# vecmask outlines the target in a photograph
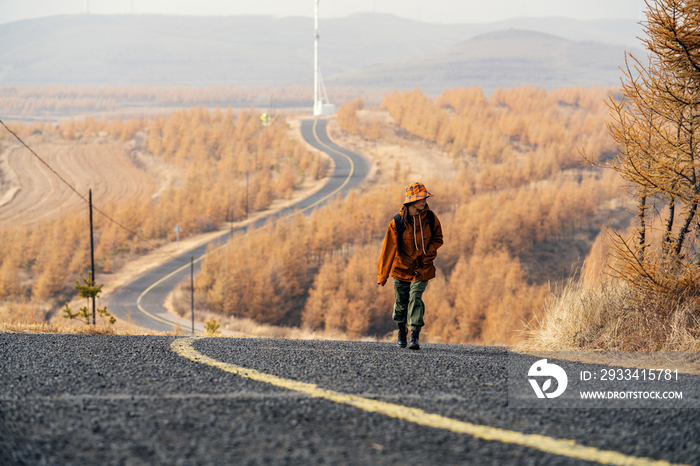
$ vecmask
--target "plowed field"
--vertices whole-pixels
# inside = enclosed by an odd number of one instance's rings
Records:
[[[116,143],[92,144],[63,144],[54,143],[33,145],[33,149],[68,182],[87,198],[89,188],[93,190],[93,201],[98,207],[108,199],[119,201],[135,197],[149,197],[155,193],[158,185],[147,173],[134,165],[124,145]],[[84,201],[24,147],[13,146],[6,149],[0,157],[0,226],[28,224],[48,217],[62,211],[83,205]]]

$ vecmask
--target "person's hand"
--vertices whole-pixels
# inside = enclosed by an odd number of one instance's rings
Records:
[[[384,280],[384,281],[378,283],[378,285],[381,285],[382,287],[385,286],[385,285],[387,281],[388,280]]]

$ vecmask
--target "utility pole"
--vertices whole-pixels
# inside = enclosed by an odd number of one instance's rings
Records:
[[[318,47],[319,37],[318,18],[319,0],[315,0],[314,21],[314,100],[313,115],[315,116],[322,115],[322,104],[319,93],[319,81],[318,58]]]
[[[92,192],[90,188],[89,193],[89,212],[90,234],[90,246],[91,268],[91,278],[95,285],[96,283],[95,271],[94,258],[94,244],[93,225],[93,221]],[[95,296],[92,296],[93,325],[96,325],[96,317]]]
[[[174,230],[176,232],[177,240],[177,248],[178,252],[180,250],[179,245],[179,233],[183,231],[179,224],[178,222]]]
[[[191,256],[191,305],[192,327],[192,334],[194,335],[195,330],[194,327],[194,295],[193,274],[193,256]]]

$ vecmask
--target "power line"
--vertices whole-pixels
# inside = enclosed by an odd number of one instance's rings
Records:
[[[88,200],[46,162],[14,132],[0,119],[0,124],[10,133],[44,165],[53,173],[67,186],[83,200],[86,204],[90,204]],[[123,225],[119,222],[115,220],[104,212],[93,205],[93,209],[118,226],[147,244],[153,248],[178,260],[184,262],[188,262],[166,251],[155,245],[139,234]]]
[[[74,192],[86,203],[89,201],[80,193],[68,182],[59,174],[46,162],[29,147],[24,141],[5,124],[1,119],[0,124],[2,124],[8,132],[9,132],[23,145],[42,163],[52,172],[65,184]]]

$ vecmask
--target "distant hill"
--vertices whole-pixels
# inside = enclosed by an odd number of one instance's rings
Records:
[[[620,72],[619,68],[624,62],[624,48],[595,42],[576,42],[539,32],[511,29],[504,31],[490,32],[459,43],[442,51],[371,67],[363,70],[334,76],[326,80],[328,86],[378,87],[404,89],[420,88],[427,93],[438,94],[445,88],[479,86],[488,94],[498,87],[513,87],[527,83],[550,89],[576,85],[607,86],[619,84]]]
[[[0,86],[58,84],[83,85],[200,86],[220,85],[239,86],[312,85],[313,39],[313,24],[310,18],[238,17],[191,17],[144,15],[76,15],[26,20],[0,25]],[[598,45],[552,46],[560,58],[567,53],[586,53],[584,60],[593,69],[608,69],[612,63],[608,58],[598,64],[594,50],[600,51],[604,57],[618,57],[617,67],[621,62],[621,49],[635,43],[642,30],[635,22],[626,20],[580,21],[558,18],[518,19],[486,24],[434,24],[417,22],[390,15],[368,13],[321,21],[321,69],[327,83],[341,83],[377,87],[392,86],[402,81],[411,86],[418,81],[427,83],[426,78],[413,73],[411,78],[372,83],[367,77],[381,70],[387,76],[416,59],[417,66],[426,66],[432,58],[434,64],[449,62],[451,52],[472,61],[469,50],[477,51],[465,41],[480,34],[512,28],[529,29],[560,36],[571,41],[598,41]],[[496,66],[484,68],[497,73],[487,79],[498,85],[525,84],[531,73],[506,74]],[[522,60],[537,67],[546,60],[546,48],[537,51],[518,46]],[[494,48],[500,43],[507,47],[517,46],[516,41],[493,37],[487,49],[495,51],[495,61],[502,63],[508,57]],[[453,72],[444,72],[430,87],[436,89],[455,81]],[[555,40],[536,42],[548,48]],[[561,70],[555,66],[542,70]],[[488,57],[481,55],[482,65]],[[611,49],[602,43],[613,44]]]

